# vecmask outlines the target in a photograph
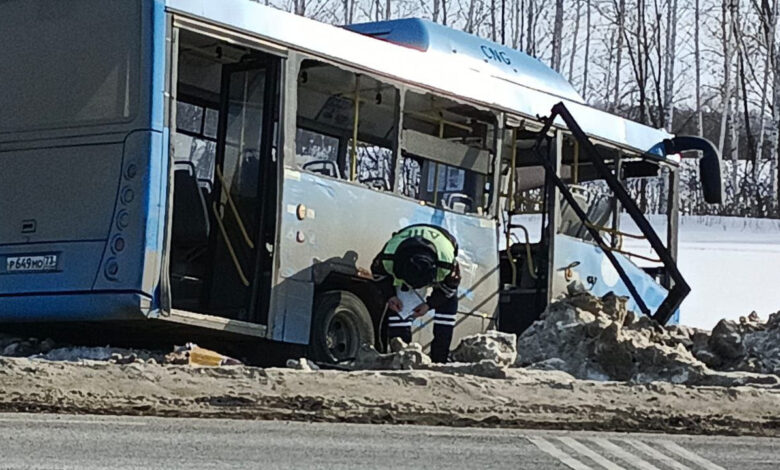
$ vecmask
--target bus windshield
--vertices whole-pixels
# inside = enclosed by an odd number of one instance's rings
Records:
[[[4,3],[0,23],[0,43],[15,47],[0,47],[0,74],[0,101],[2,108],[0,115],[0,133],[121,122],[133,119],[137,90],[140,50],[140,1],[112,0],[77,0],[66,2],[51,0],[11,0]]]

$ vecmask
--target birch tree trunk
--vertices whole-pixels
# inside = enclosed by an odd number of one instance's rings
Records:
[[[780,51],[777,45],[776,35],[773,33],[771,42],[770,55],[773,59],[772,63],[773,79],[773,91],[772,110],[773,122],[770,131],[769,139],[771,191],[771,203],[775,215],[777,215],[778,207],[778,191],[780,191],[780,173],[778,173],[778,162],[780,135],[780,72],[777,67],[780,67]],[[774,0],[772,19],[774,24],[773,28],[776,34],[778,18],[778,1]]]
[[[561,61],[561,55],[563,24],[563,0],[556,0],[555,14],[552,49],[552,68],[560,73]]]
[[[587,101],[588,77],[590,55],[589,57],[591,38],[591,0],[586,0],[586,39],[583,72],[583,76],[581,94],[583,98]]]
[[[491,22],[491,41],[496,42],[497,33],[496,18],[496,7],[495,0],[491,0],[490,14]]]
[[[535,0],[528,0],[527,4],[527,23],[526,27],[527,31],[526,38],[527,45],[526,46],[526,51],[529,55],[536,56],[535,37],[534,31],[535,27],[534,18]]]
[[[620,0],[617,6],[617,44],[615,52],[615,79],[613,96],[611,101],[609,101],[609,110],[613,111],[618,108],[620,97],[620,88],[622,61],[623,42],[625,34],[625,14],[626,10],[625,5],[625,0]]]
[[[512,47],[515,49],[522,49],[522,42],[523,10],[523,0],[514,0],[514,23],[513,34]]]
[[[768,0],[762,0],[760,16],[762,22],[764,33],[764,39],[767,52],[764,67],[761,89],[761,97],[759,111],[759,124],[757,142],[755,153],[754,180],[758,183],[760,176],[760,169],[763,158],[764,137],[765,133],[766,121],[765,117],[769,90],[768,91],[770,70],[773,63],[773,56],[772,52],[774,40],[776,20],[774,18],[775,5],[770,5]],[[777,0],[773,0],[776,5]]]
[[[440,10],[440,1],[438,0],[433,0],[433,4],[432,21],[436,23],[438,23]]]
[[[718,149],[721,154],[723,154],[727,129],[727,125],[731,108],[731,84],[732,50],[733,20],[733,14],[731,0],[723,0],[722,7],[721,29],[722,37],[722,43],[724,62],[724,79],[722,93],[722,103],[721,120]],[[734,173],[733,177],[737,176]],[[736,182],[734,188],[736,189]]]
[[[475,6],[476,0],[469,0],[469,6],[466,20],[465,31],[469,33],[474,33],[474,20]]]
[[[735,202],[740,205],[740,196],[741,192],[739,176],[740,171],[739,164],[739,134],[740,136],[739,121],[740,87],[736,86],[733,101],[733,111],[727,114],[731,131],[731,137],[730,158],[733,166],[732,183],[734,192]],[[731,107],[731,102],[728,106]]]
[[[703,117],[701,93],[701,66],[700,33],[700,0],[695,0],[694,19],[695,19],[694,30],[694,47],[695,69],[695,88],[696,108],[697,130],[699,136],[703,136]]]
[[[674,106],[674,91],[676,52],[678,5],[677,0],[669,0],[667,14],[666,49],[665,60],[664,83],[664,107],[666,114],[664,120],[667,131],[671,132],[673,128]]]
[[[573,84],[575,58],[578,47],[577,43],[580,24],[581,4],[581,0],[576,0],[575,13],[575,22],[570,56],[569,61],[569,66],[568,81]]]

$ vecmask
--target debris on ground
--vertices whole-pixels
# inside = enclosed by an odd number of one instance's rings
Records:
[[[550,305],[541,318],[520,336],[517,343],[517,366],[545,370],[556,369],[564,371],[579,379],[625,381],[644,383],[659,381],[691,385],[733,386],[746,384],[780,386],[780,378],[776,374],[780,348],[777,338],[780,333],[780,314],[774,314],[765,325],[755,317],[738,325],[723,320],[712,333],[682,326],[663,327],[649,317],[638,316],[626,308],[627,298],[609,294],[601,298],[572,289],[569,296]]]
[[[460,342],[450,355],[457,362],[475,363],[484,360],[490,360],[501,366],[508,366],[512,365],[516,362],[517,352],[517,339],[516,335],[492,330],[484,334],[473,335],[462,338]]]
[[[390,342],[390,353],[383,354],[377,351],[373,346],[365,344],[359,348],[357,356],[347,367],[352,370],[403,370],[420,369],[431,364],[432,362],[430,357],[424,353],[422,346],[416,343],[407,344],[401,338],[393,338]]]
[[[204,366],[216,366],[241,365],[240,361],[211,350],[200,347],[196,344],[192,343],[174,347],[173,351],[167,354],[160,351],[153,351],[142,349],[133,349],[108,346],[78,346],[59,344],[49,338],[40,341],[35,338],[24,338],[0,333],[0,355],[10,357],[25,357],[50,361],[81,362],[87,361],[102,362],[124,365],[136,363],[141,364],[162,364]]]
[[[169,364],[213,367],[235,365],[241,365],[241,362],[236,359],[226,356],[215,351],[203,348],[194,343],[187,343],[183,346],[176,346],[172,352],[164,356],[164,362]]]
[[[288,368],[310,372],[320,370],[319,366],[313,362],[305,358],[300,358],[298,359],[289,359],[286,364]]]

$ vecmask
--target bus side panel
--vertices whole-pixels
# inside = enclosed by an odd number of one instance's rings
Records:
[[[493,220],[447,212],[421,205],[417,202],[352,184],[290,169],[285,169],[280,228],[279,265],[270,318],[272,339],[303,344],[308,342],[311,316],[311,297],[305,306],[299,301],[296,309],[282,308],[284,303],[276,297],[279,290],[288,291],[285,285],[314,284],[312,265],[316,265],[317,274],[331,270],[369,269],[373,259],[394,232],[410,224],[427,223],[443,226],[457,238],[460,248],[458,257],[462,276],[459,311],[470,313],[459,316],[455,334],[456,338],[486,330],[497,309],[499,282],[496,226]],[[430,343],[431,327],[416,332],[416,340],[426,344]],[[415,322],[415,330],[432,321],[432,312]]]
[[[617,295],[629,297],[628,309],[638,313],[641,312],[619,275],[601,249],[596,245],[564,235],[556,235],[555,240],[552,300],[567,292],[567,285],[573,282],[579,282],[593,294],[599,297],[611,292]],[[668,291],[658,284],[651,276],[620,253],[614,254],[651,311],[655,311],[663,301]],[[670,324],[678,323],[679,312],[670,320]],[[567,267],[576,262],[580,264],[569,269],[569,275],[567,280]]]

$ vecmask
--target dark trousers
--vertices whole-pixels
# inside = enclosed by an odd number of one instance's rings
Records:
[[[447,299],[445,303],[435,310],[433,322],[433,339],[430,354],[432,361],[438,363],[443,363],[447,362],[455,324],[458,304],[458,300],[456,294],[451,298]],[[412,324],[413,318],[403,319],[394,312],[389,311],[387,317],[387,328],[388,338],[398,337],[408,343],[412,341]]]

